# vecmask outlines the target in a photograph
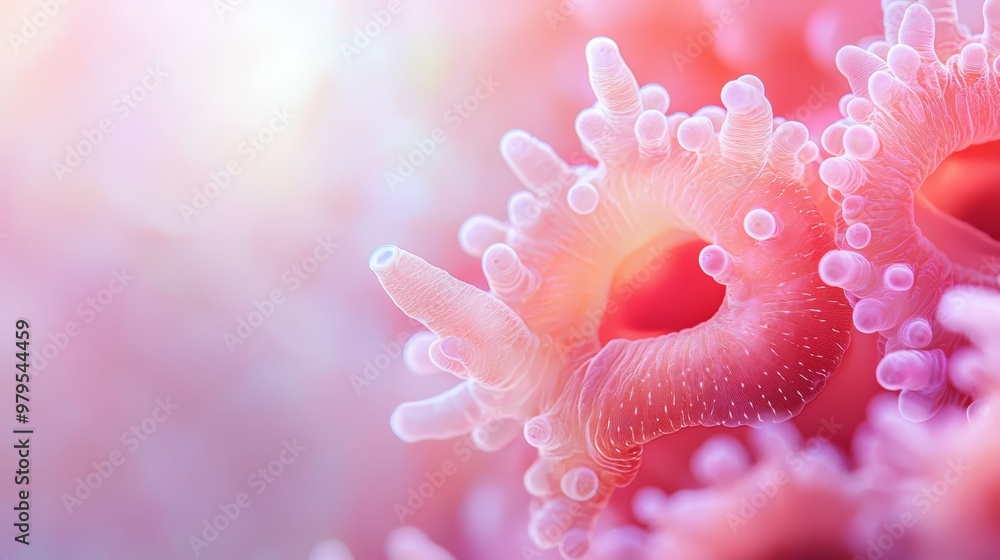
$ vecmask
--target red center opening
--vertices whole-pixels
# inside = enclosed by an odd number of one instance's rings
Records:
[[[1000,142],[993,142],[967,148],[948,157],[921,187],[916,210],[917,225],[932,242],[955,262],[974,269],[990,268],[991,263],[1000,263]]]
[[[725,293],[725,287],[718,284],[701,270],[698,261],[699,252],[707,244],[702,240],[689,241],[679,244],[657,239],[626,258],[616,270],[599,335],[602,344],[616,338],[641,339],[679,331],[695,326],[711,318],[721,306]]]

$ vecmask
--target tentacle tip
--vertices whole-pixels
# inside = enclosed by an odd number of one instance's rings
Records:
[[[899,336],[901,341],[907,346],[911,348],[923,348],[927,346],[931,343],[933,336],[933,332],[929,323],[925,319],[917,317],[907,321],[900,329]]]
[[[855,223],[848,227],[845,234],[845,239],[848,245],[855,249],[863,249],[867,247],[871,240],[872,234],[869,226],[863,223]],[[845,209],[845,215],[848,213]]]
[[[468,361],[470,350],[468,343],[464,340],[458,337],[450,336],[440,340],[439,347],[442,354],[449,359],[461,362]]]
[[[914,280],[914,275],[913,271],[908,265],[902,264],[893,264],[887,268],[884,274],[883,281],[887,288],[894,291],[907,291],[913,286]]]
[[[386,271],[392,267],[398,260],[400,250],[395,245],[383,245],[375,250],[371,255],[369,261],[369,266],[372,271],[376,273],[381,273]]]
[[[683,121],[678,128],[677,135],[678,142],[684,149],[692,152],[696,152],[708,146],[712,139],[715,133],[714,125],[710,119],[704,116],[694,116]]]
[[[875,156],[880,148],[880,142],[878,137],[873,129],[865,125],[853,125],[845,131],[843,142],[847,154],[859,160],[868,160]]]
[[[826,253],[819,262],[818,269],[821,280],[828,285],[838,287],[845,279],[849,275],[850,265],[844,253],[838,250],[834,250]]]
[[[606,67],[612,65],[620,59],[618,45],[610,38],[604,36],[600,36],[591,39],[587,44],[585,50],[587,60],[589,65],[593,67]]]
[[[576,501],[587,501],[594,497],[598,491],[599,481],[597,474],[590,468],[585,466],[579,466],[565,473],[560,480],[560,487],[563,493],[568,497]]]
[[[531,137],[526,131],[519,129],[513,129],[504,134],[500,142],[500,149],[502,154],[513,161],[519,161],[529,154],[532,146]]]
[[[531,419],[526,422],[523,429],[525,439],[530,446],[537,448],[543,448],[550,444],[555,437],[553,421],[549,418],[544,416],[539,416]]]
[[[872,334],[886,328],[886,315],[885,306],[879,301],[875,299],[863,299],[855,306],[853,314],[853,321],[858,331],[867,334]]]
[[[585,215],[593,213],[596,209],[600,200],[600,196],[598,191],[592,184],[582,183],[573,186],[567,193],[567,202],[572,211],[580,215]]]
[[[780,226],[778,218],[768,210],[761,208],[755,208],[747,213],[744,219],[743,225],[746,234],[757,241],[766,241],[775,237],[779,234]]]
[[[844,74],[847,63],[850,57],[864,52],[864,50],[855,45],[850,44],[844,46],[839,49],[835,57],[835,61],[838,68]]]
[[[699,264],[703,272],[708,275],[714,277],[722,275],[731,265],[731,257],[722,247],[713,244],[707,246],[702,249],[699,255]]]
[[[915,2],[908,7],[905,13],[905,17],[909,18],[926,15],[926,17],[933,19],[932,15],[926,6]]]
[[[390,417],[390,427],[397,438],[406,443],[415,443],[421,440],[408,430],[406,424],[406,409],[409,403],[404,403],[396,407]]]
[[[760,104],[763,98],[762,92],[752,85],[738,80],[728,82],[722,89],[721,98],[724,106],[730,111],[739,113],[748,111]]]
[[[805,164],[811,163],[819,159],[820,155],[819,148],[815,142],[811,141],[807,141],[800,150],[797,156],[800,163]]]

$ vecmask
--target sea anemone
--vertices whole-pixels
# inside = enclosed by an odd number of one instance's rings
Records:
[[[967,147],[1000,139],[1000,59],[1000,1],[987,0],[984,5],[986,31],[973,37],[958,22],[954,1],[936,0],[918,3],[908,1],[884,2],[886,40],[873,43],[867,50],[848,45],[838,52],[837,64],[854,91],[840,103],[846,118],[828,127],[821,138],[825,149],[836,156],[823,162],[819,174],[840,206],[837,218],[839,248],[822,257],[820,272],[827,284],[844,288],[854,309],[853,322],[859,331],[883,336],[885,354],[877,367],[877,377],[883,388],[900,391],[900,414],[913,421],[926,420],[945,404],[965,405],[969,398],[948,379],[947,358],[962,341],[960,336],[941,327],[935,313],[943,292],[949,287],[966,283],[997,288],[1000,277],[982,266],[986,259],[1000,254],[1000,245],[981,232],[931,207],[919,194],[920,187],[948,156]]]
[[[666,114],[670,97],[659,84],[639,87],[612,40],[597,37],[585,49],[597,104],[578,115],[576,128],[584,148],[598,164],[570,167],[548,146],[520,130],[506,134],[500,145],[505,159],[527,190],[510,197],[507,222],[475,215],[461,228],[460,241],[465,251],[481,257],[489,293],[458,280],[404,250],[389,245],[374,251],[369,264],[398,308],[433,331],[415,336],[407,347],[408,364],[421,371],[437,367],[466,380],[433,399],[400,405],[391,418],[394,431],[405,441],[452,437],[471,432],[479,447],[496,450],[515,436],[517,425],[540,456],[524,476],[527,490],[539,500],[529,530],[539,547],[559,547],[565,556],[578,557],[587,551],[595,517],[606,505],[614,487],[626,486],[636,475],[644,443],[687,426],[753,425],[790,419],[815,397],[838,366],[849,339],[850,311],[841,291],[823,284],[818,273],[819,259],[833,247],[833,236],[808,193],[819,151],[802,124],[774,118],[761,81],[750,74],[725,84],[721,107],[709,106],[693,114]],[[648,282],[663,265],[661,256],[694,243],[704,245],[696,259],[702,271],[726,288],[719,311],[702,323],[671,332],[600,328],[609,316],[621,312],[635,291],[630,281]],[[683,292],[663,291],[657,295],[666,301],[688,297]]]

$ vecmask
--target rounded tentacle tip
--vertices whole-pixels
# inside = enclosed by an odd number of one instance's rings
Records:
[[[585,215],[593,213],[596,209],[600,200],[600,195],[596,188],[592,185],[587,183],[580,183],[571,187],[567,194],[567,202],[573,212],[580,215]]]
[[[553,491],[548,471],[547,463],[544,460],[540,459],[534,462],[525,472],[523,476],[523,485],[529,495],[541,498],[550,495]]]
[[[702,116],[696,116],[684,120],[680,125],[677,132],[678,141],[682,148],[689,151],[694,152],[701,150],[709,144],[715,133],[714,125],[708,117]]]
[[[882,301],[872,298],[860,300],[855,306],[853,313],[853,321],[858,331],[867,334],[872,334],[890,327],[887,317],[887,307]]]
[[[419,374],[428,374],[440,371],[430,358],[430,347],[437,340],[437,336],[430,332],[419,332],[412,335],[405,344],[403,352],[404,362],[407,367],[411,372]]]
[[[397,438],[406,443],[416,443],[421,439],[409,429],[407,419],[408,412],[411,406],[411,403],[402,403],[394,409],[390,417],[390,427]]]
[[[452,336],[440,339],[439,347],[442,354],[449,359],[461,362],[469,361],[470,355],[473,351],[468,342],[458,337]]]
[[[576,501],[587,501],[594,497],[597,493],[599,485],[599,480],[597,475],[591,468],[584,466],[580,466],[570,470],[563,475],[560,481],[560,487],[563,493],[568,497]]]
[[[933,332],[931,327],[927,320],[918,317],[910,320],[905,323],[900,327],[899,336],[900,341],[908,347],[917,349],[926,347],[931,343],[933,336]]]
[[[946,363],[943,353],[939,350],[932,351],[912,350],[900,350],[888,354],[880,361],[876,369],[876,378],[882,387],[891,390],[918,390],[926,392],[938,392],[943,388]]]
[[[907,264],[893,264],[888,267],[885,272],[883,278],[884,283],[887,288],[893,291],[907,291],[914,285],[914,272]]]
[[[875,156],[880,148],[880,142],[876,133],[871,127],[864,125],[853,125],[846,130],[843,138],[844,146],[847,154],[859,160],[868,160]]]
[[[527,421],[524,426],[523,430],[525,439],[530,446],[537,448],[544,448],[553,444],[558,437],[556,433],[554,420],[546,416],[537,416]]]
[[[592,148],[603,143],[608,133],[608,126],[607,121],[600,110],[592,107],[581,111],[576,118],[575,123],[575,128],[579,137],[586,144],[590,144]]]
[[[870,227],[863,223],[855,223],[848,227],[845,233],[845,240],[849,246],[855,249],[865,249],[871,241],[872,235]],[[845,208],[845,216],[848,214]]]
[[[820,259],[818,270],[821,280],[827,285],[853,291],[861,291],[871,287],[876,277],[873,265],[863,256],[856,252],[839,250],[831,250]]]
[[[611,38],[600,36],[591,39],[587,44],[585,50],[587,62],[592,67],[599,67],[601,68],[611,66],[620,60],[620,56],[618,46]]]
[[[851,194],[859,188],[865,180],[864,172],[858,162],[853,159],[845,157],[835,157],[824,160],[820,166],[819,173],[821,180],[830,187],[835,189],[846,195]]]
[[[722,88],[721,95],[721,99],[723,104],[727,110],[738,113],[748,112],[758,106],[761,102],[763,97],[761,90],[754,86],[743,81],[734,80],[729,82]]]
[[[530,153],[532,146],[532,136],[525,131],[520,129],[513,129],[504,134],[500,141],[500,150],[502,154],[512,161],[518,161],[523,159]]]
[[[522,299],[532,292],[536,286],[535,276],[521,261],[518,255],[508,244],[498,243],[490,246],[484,253],[482,261],[484,274],[491,289],[499,297],[510,300]]]
[[[744,219],[743,225],[745,233],[752,238],[758,241],[766,241],[777,236],[780,229],[780,224],[778,218],[771,212],[762,208],[755,208],[747,213]]]
[[[732,258],[727,251],[717,245],[711,244],[703,248],[699,255],[699,265],[704,273],[714,278],[720,277],[732,269]]]
[[[507,240],[508,226],[489,216],[478,214],[472,216],[465,221],[460,228],[458,237],[460,246],[468,254],[475,257],[480,257],[489,246]]]
[[[377,274],[382,273],[388,270],[397,262],[400,252],[399,248],[393,245],[383,245],[375,250],[371,255],[369,261],[369,266],[371,270]]]

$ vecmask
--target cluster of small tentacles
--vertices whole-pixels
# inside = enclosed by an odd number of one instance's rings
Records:
[[[656,83],[640,87],[612,40],[595,38],[585,50],[596,104],[580,113],[575,126],[583,147],[598,164],[570,166],[545,144],[522,131],[509,132],[501,141],[501,153],[526,190],[510,196],[507,220],[475,215],[460,228],[460,245],[479,259],[490,291],[481,290],[393,245],[377,249],[369,264],[399,309],[429,328],[406,344],[406,365],[419,372],[446,371],[463,381],[435,398],[400,405],[391,417],[392,428],[406,442],[470,435],[480,448],[495,451],[522,434],[540,455],[524,476],[525,488],[537,500],[529,530],[536,544],[578,558],[589,549],[594,522],[615,489],[634,480],[646,442],[689,426],[767,425],[789,419],[815,397],[838,367],[854,328],[884,337],[884,355],[875,373],[885,389],[901,390],[899,411],[906,420],[921,420],[993,394],[995,379],[980,372],[998,345],[980,344],[977,353],[959,349],[964,337],[989,336],[998,316],[976,315],[984,324],[969,324],[958,299],[988,298],[987,294],[959,292],[937,313],[945,289],[965,283],[996,288],[1000,279],[973,266],[986,255],[1000,254],[994,241],[924,206],[918,191],[924,181],[952,152],[1000,138],[1000,0],[986,1],[984,35],[969,37],[948,0],[898,1],[884,5],[886,38],[864,49],[848,45],[836,58],[854,93],[840,102],[844,118],[821,133],[826,160],[805,125],[774,117],[761,80],[748,74],[721,89],[722,106],[708,106],[692,114],[668,112],[669,93]],[[676,247],[701,239],[700,270],[725,287],[725,300],[712,319],[678,332],[603,341],[599,335],[620,264],[654,242]],[[708,483],[753,484],[748,459],[732,441],[714,441],[698,471]],[[825,491],[823,468],[838,473],[836,452],[822,447],[822,461],[807,457],[787,501]],[[833,225],[826,225],[810,193],[820,180],[840,207]],[[761,442],[764,457],[784,455],[794,437],[787,434]],[[680,515],[650,496],[644,515],[657,519]],[[935,244],[933,230],[959,230],[957,247]],[[666,539],[663,554],[684,552],[689,543]],[[914,214],[932,213],[928,232],[917,227]],[[857,500],[843,499],[845,509],[857,507]]]
[[[900,390],[900,412],[911,421],[928,419],[945,403],[962,403],[967,397],[955,389],[947,374],[947,357],[962,339],[940,328],[933,315],[943,290],[958,283],[1000,287],[996,273],[982,269],[983,256],[1000,254],[998,243],[930,209],[920,209],[919,189],[927,177],[951,154],[973,145],[1000,139],[1000,2],[985,3],[986,32],[980,37],[972,37],[959,25],[953,2],[934,0],[923,5],[908,1],[894,1],[885,8],[886,39],[863,49],[849,45],[839,52],[837,62],[854,92],[841,102],[845,118],[823,131],[822,146],[834,156],[824,161],[819,174],[841,206],[837,219],[839,249],[825,255],[819,271],[827,283],[844,289],[853,305],[855,326],[863,333],[879,333],[886,338],[885,355],[877,369],[878,381],[887,389]],[[914,215],[921,212],[932,214],[928,230],[947,230],[951,247],[939,247],[915,224]]]

